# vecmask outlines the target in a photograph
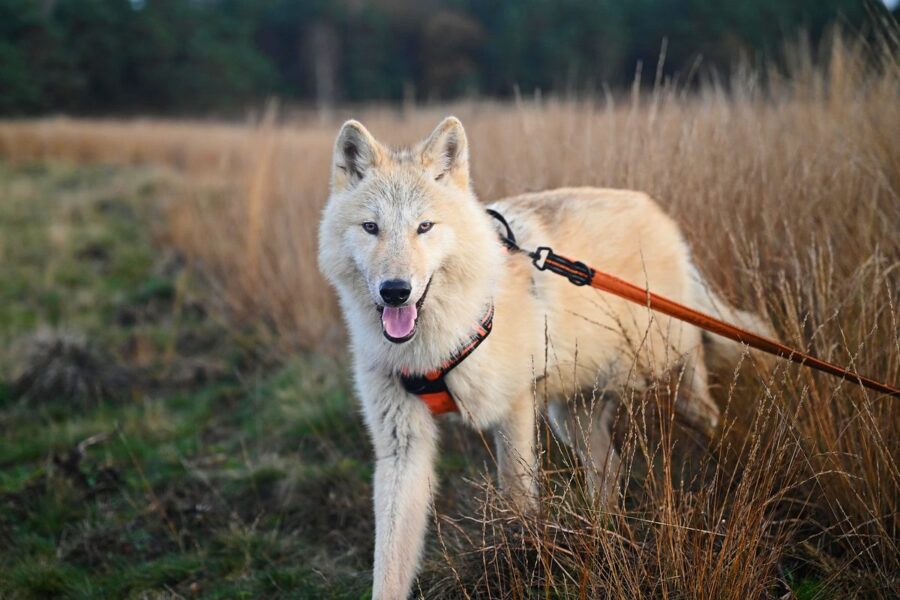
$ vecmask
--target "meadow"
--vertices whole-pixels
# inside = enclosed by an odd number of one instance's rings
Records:
[[[559,186],[586,185],[639,189],[652,194],[681,225],[703,272],[733,304],[765,314],[783,341],[895,385],[900,381],[900,135],[900,72],[895,39],[873,44],[835,36],[821,53],[795,47],[783,68],[738,67],[731,78],[688,86],[646,71],[631,93],[565,98],[526,97],[513,102],[468,101],[446,106],[348,106],[326,116],[270,106],[244,123],[50,118],[0,122],[0,431],[0,595],[13,598],[314,597],[366,597],[373,530],[370,502],[371,455],[348,379],[343,330],[334,298],[315,266],[317,224],[327,193],[333,139],[343,117],[360,119],[377,138],[400,144],[419,140],[447,113],[460,117],[469,134],[475,190],[483,200]],[[427,598],[891,598],[900,593],[900,408],[896,401],[790,364],[765,369],[748,355],[740,369],[716,373],[713,395],[726,414],[720,432],[708,441],[670,417],[678,378],[645,393],[623,396],[616,433],[628,477],[623,499],[609,512],[590,503],[577,463],[542,426],[542,509],[538,515],[517,515],[493,487],[491,450],[482,437],[447,423],[439,471],[442,482],[418,593]]]

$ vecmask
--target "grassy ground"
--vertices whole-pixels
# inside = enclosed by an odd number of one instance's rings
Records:
[[[0,598],[236,597],[361,597],[367,594],[370,538],[368,445],[345,386],[340,365],[322,358],[298,357],[273,365],[254,354],[253,332],[231,334],[210,315],[210,293],[188,276],[176,255],[158,249],[152,236],[156,207],[176,183],[157,172],[135,168],[27,166],[15,169],[0,165],[0,259],[4,273],[0,288],[0,433]],[[31,382],[23,371],[55,359],[58,369],[44,368]]]

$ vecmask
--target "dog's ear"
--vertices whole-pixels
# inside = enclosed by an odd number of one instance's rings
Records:
[[[369,170],[377,166],[381,157],[380,145],[362,124],[354,120],[349,120],[342,126],[335,143],[332,168],[332,187],[334,191],[340,191],[352,188],[360,182]]]
[[[462,123],[455,117],[450,116],[444,119],[431,134],[423,144],[421,154],[422,163],[436,181],[453,183],[464,188],[469,188],[469,165],[468,142]]]

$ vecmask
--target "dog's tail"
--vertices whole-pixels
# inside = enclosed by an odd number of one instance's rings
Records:
[[[695,306],[700,310],[720,319],[761,335],[774,338],[774,332],[771,326],[762,316],[733,307],[713,290],[695,267],[691,268],[692,297]],[[742,359],[747,360],[748,348],[742,344],[703,330],[703,338],[707,359],[713,369],[733,369]],[[754,350],[753,357],[766,368],[770,368],[774,361],[774,357]]]

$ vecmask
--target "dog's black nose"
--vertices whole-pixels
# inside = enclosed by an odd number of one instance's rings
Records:
[[[406,281],[396,279],[388,280],[382,283],[379,290],[381,296],[387,305],[392,306],[400,306],[409,299],[412,290],[410,284]]]

